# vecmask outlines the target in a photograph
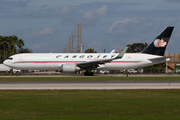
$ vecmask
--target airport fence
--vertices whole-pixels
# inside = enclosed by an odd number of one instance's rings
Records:
[[[38,76],[43,75],[83,75],[83,72],[77,72],[74,74],[70,74],[62,73],[58,71],[38,71],[34,72],[30,71],[32,72],[26,71],[21,71],[21,73],[17,74],[20,75],[34,75]],[[135,70],[132,71],[132,70],[127,73],[130,74],[164,74],[166,73],[165,69],[149,68],[145,68],[147,69],[141,69],[141,71]],[[111,71],[106,70],[102,71],[98,70],[94,70],[94,73],[97,74],[126,74],[125,70],[109,70]],[[17,75],[16,73],[4,72],[0,72],[0,75],[15,76]],[[176,72],[172,71],[168,71],[168,73],[174,73]],[[175,73],[177,74],[180,74],[180,73]]]

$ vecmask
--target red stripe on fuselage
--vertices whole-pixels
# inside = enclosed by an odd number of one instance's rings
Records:
[[[123,62],[117,61],[119,62],[109,62],[112,63],[139,63],[143,61],[121,61]]]
[[[37,63],[35,64],[42,63],[40,64],[45,63],[79,63],[77,62],[16,62],[13,64],[22,64],[33,63]]]
[[[30,63],[37,64],[52,63],[80,63],[78,62],[54,62],[48,61],[50,62],[46,61],[48,62],[41,62],[35,61],[37,62],[16,62],[13,64],[26,64]],[[109,63],[139,63],[143,61],[116,61],[118,62],[114,61]]]

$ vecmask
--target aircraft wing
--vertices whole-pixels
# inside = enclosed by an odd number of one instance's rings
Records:
[[[127,46],[125,49],[114,58],[108,59],[96,60],[85,62],[77,63],[76,65],[81,68],[87,68],[92,67],[93,68],[97,68],[99,64],[104,64],[112,61],[113,60],[117,59],[121,59],[124,55],[126,52],[128,48]]]

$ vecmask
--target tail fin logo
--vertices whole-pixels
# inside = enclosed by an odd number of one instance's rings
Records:
[[[153,43],[154,43],[154,46],[158,48],[161,47],[165,47],[167,44],[166,40],[165,42],[164,39],[155,39]]]

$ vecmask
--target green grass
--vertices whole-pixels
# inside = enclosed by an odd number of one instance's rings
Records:
[[[163,119],[176,120],[180,118],[180,90],[118,90],[114,91],[0,91],[0,119],[23,120],[41,119],[44,120],[60,119],[75,120],[110,120],[108,119],[115,120],[119,119],[126,120],[141,120]]]
[[[180,77],[0,77],[0,82],[25,82],[38,81],[36,82],[45,81],[180,81]]]

